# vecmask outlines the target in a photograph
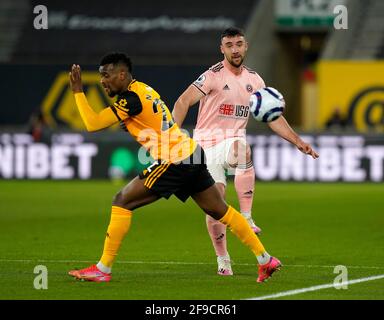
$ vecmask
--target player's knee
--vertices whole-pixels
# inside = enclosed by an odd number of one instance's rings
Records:
[[[237,164],[242,165],[250,161],[251,153],[250,147],[247,145],[242,144],[244,143],[240,143],[239,142],[238,147]]]
[[[216,183],[217,188],[222,198],[226,198],[225,197],[226,186],[222,183]]]
[[[124,200],[123,195],[121,191],[119,191],[119,192],[115,194],[113,198],[112,203],[115,206],[124,206]]]
[[[246,161],[247,163],[251,161],[252,159],[252,153],[251,149],[249,145],[248,146],[247,144],[245,153],[246,155]]]
[[[222,216],[219,214],[214,210],[204,210],[206,214],[212,217],[212,218],[216,220],[220,220]]]
[[[226,213],[228,209],[228,207],[224,202],[220,204],[213,207],[208,207],[203,209],[206,214],[207,214],[216,220],[220,220]]]
[[[132,197],[130,197],[125,193],[123,191],[119,191],[113,198],[112,205],[114,206],[118,206],[124,208],[128,210],[132,210],[136,207],[137,207],[138,202],[137,199],[132,199]]]

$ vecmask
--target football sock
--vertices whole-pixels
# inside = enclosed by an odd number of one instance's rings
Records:
[[[263,255],[257,256],[258,263],[261,265],[267,264],[270,260],[271,256],[266,252],[265,253],[261,254]]]
[[[210,215],[206,215],[206,222],[208,231],[217,256],[224,256],[228,255],[226,243],[226,225],[223,224],[217,220],[213,219]]]
[[[241,211],[241,214],[247,219],[251,218],[252,216],[250,212],[245,212]]]
[[[230,206],[229,205],[226,213],[219,221],[228,226],[233,233],[245,244],[250,247],[250,248],[255,255],[258,260],[259,264],[263,264],[267,257],[266,251],[264,247],[257,236],[250,227],[246,220],[240,213]]]
[[[104,248],[102,256],[100,260],[100,267],[98,266],[99,270],[103,271],[101,268],[106,267],[111,268],[114,261],[116,257],[121,244],[124,238],[130,227],[131,221],[132,211],[116,206],[112,206],[111,216],[110,223],[107,230],[107,233],[104,244]]]
[[[234,181],[235,188],[238,196],[240,206],[240,210],[243,214],[248,213],[249,217],[252,210],[253,196],[255,180],[255,172],[252,161],[250,161],[245,165],[239,165],[236,169]]]
[[[96,265],[99,270],[105,273],[109,273],[107,274],[111,273],[111,269],[113,268],[105,266],[104,264],[99,261]]]

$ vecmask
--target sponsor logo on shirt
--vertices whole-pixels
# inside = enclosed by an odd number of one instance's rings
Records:
[[[237,105],[226,104],[222,104],[219,108],[219,114],[225,116],[240,117],[247,118],[249,114],[249,106]]]
[[[219,108],[219,113],[223,115],[233,115],[234,111],[234,105],[224,104],[222,104]]]

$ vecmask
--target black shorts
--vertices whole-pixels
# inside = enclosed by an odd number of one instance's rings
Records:
[[[145,179],[144,185],[156,194],[167,199],[173,194],[184,202],[192,195],[205,190],[215,184],[215,182],[207,169],[205,157],[203,149],[198,145],[192,155],[178,164],[169,163],[165,161],[157,160],[146,169],[139,175],[140,179]]]

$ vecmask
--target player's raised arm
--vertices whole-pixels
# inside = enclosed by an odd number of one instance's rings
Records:
[[[79,65],[73,65],[69,74],[70,85],[75,97],[76,104],[80,113],[82,119],[88,131],[96,131],[110,126],[117,122],[117,119],[110,107],[104,109],[99,113],[95,112],[89,104],[85,95],[83,91],[81,75],[81,69]]]
[[[190,107],[196,104],[204,95],[202,92],[197,89],[194,85],[190,85],[182,94],[177,100],[174,106],[172,113],[173,118],[179,127],[181,127],[184,121]]]
[[[296,132],[291,128],[286,120],[282,115],[278,119],[268,123],[269,127],[276,133],[281,137],[295,145],[300,151],[306,154],[310,155],[315,159],[319,157],[319,154],[314,150],[310,144],[304,142]]]

